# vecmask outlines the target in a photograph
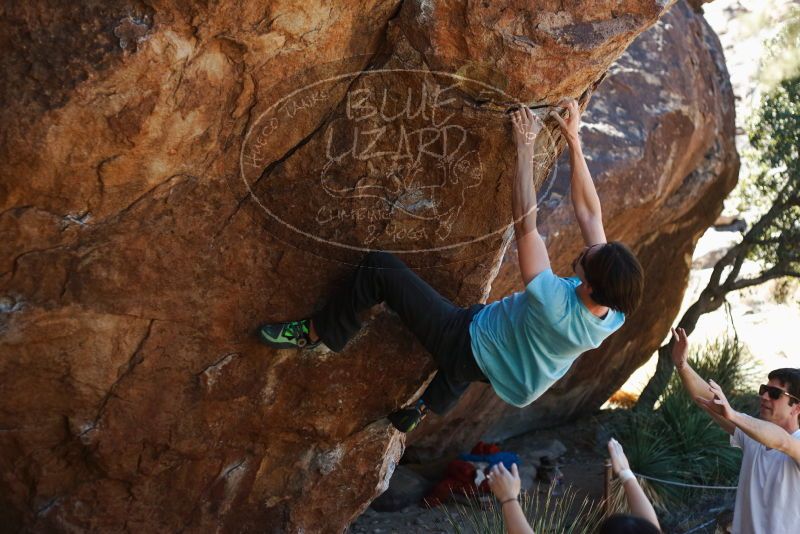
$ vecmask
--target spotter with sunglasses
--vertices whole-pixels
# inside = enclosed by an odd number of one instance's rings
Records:
[[[673,341],[672,358],[684,387],[698,405],[702,408],[730,435],[730,444],[743,450],[743,454],[733,518],[733,533],[795,534],[800,531],[800,368],[776,368],[767,375],[768,383],[760,385],[758,392],[760,401],[758,419],[732,409],[721,386],[713,380],[704,381],[687,361],[688,339],[685,331],[680,328],[672,330]]]

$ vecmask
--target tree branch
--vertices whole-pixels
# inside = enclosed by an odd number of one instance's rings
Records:
[[[732,291],[740,290],[751,286],[758,285],[770,280],[779,278],[788,277],[800,278],[800,272],[789,269],[775,268],[766,271],[757,277],[737,280],[730,285]]]

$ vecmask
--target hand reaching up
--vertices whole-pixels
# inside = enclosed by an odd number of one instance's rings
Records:
[[[633,516],[643,519],[651,523],[658,529],[660,528],[657,516],[653,507],[638,482],[635,475],[630,469],[629,463],[621,445],[616,439],[611,438],[608,443],[608,449],[611,460],[613,472],[617,475],[624,489],[629,507]]]
[[[489,486],[497,499],[501,502],[510,499],[516,499],[520,493],[521,481],[516,463],[512,464],[510,472],[501,462],[492,467],[487,478]]]
[[[528,108],[524,106],[512,112],[513,136],[518,151],[523,151],[528,154],[532,154],[534,149],[534,142],[543,125],[541,120]]]
[[[688,336],[683,328],[677,328],[679,329],[672,328],[671,330],[673,343],[672,352],[672,360],[675,366],[678,371],[682,370],[686,364],[688,356]]]
[[[567,119],[562,118],[560,114],[554,110],[550,112],[550,116],[554,118],[560,125],[562,133],[569,144],[577,142],[579,138],[579,133],[581,118],[581,112],[578,103],[575,99],[563,99],[558,103],[565,108],[568,113]]]
[[[615,475],[619,475],[620,472],[624,470],[630,470],[629,462],[620,443],[615,438],[611,438],[608,443],[608,449],[612,464],[612,469]]]

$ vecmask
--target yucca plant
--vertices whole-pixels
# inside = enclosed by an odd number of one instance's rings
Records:
[[[535,533],[572,534],[586,534],[593,532],[603,515],[603,509],[599,504],[586,498],[578,501],[576,490],[568,486],[561,495],[554,495],[554,486],[550,485],[544,495],[522,492],[520,496],[520,504]],[[507,530],[503,521],[502,509],[494,498],[487,499],[483,496],[473,494],[467,496],[463,503],[457,503],[451,509],[444,507],[447,519],[456,534],[504,534]]]
[[[634,472],[652,477],[669,480],[685,480],[689,475],[688,471],[691,467],[683,462],[683,458],[668,428],[656,413],[628,412],[623,420],[615,424],[613,434],[623,445],[625,453]],[[640,479],[641,485],[656,508],[666,509],[672,503],[680,501],[683,497],[683,492],[676,486],[655,484]],[[617,491],[612,491],[612,503],[615,510],[623,511],[619,504],[625,499],[620,486]],[[617,485],[611,485],[613,490]]]

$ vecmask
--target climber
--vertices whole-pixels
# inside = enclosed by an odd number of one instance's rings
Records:
[[[553,274],[544,242],[536,228],[536,200],[533,184],[534,141],[543,124],[527,107],[512,113],[513,136],[517,152],[517,168],[512,191],[512,208],[520,269],[525,289],[496,302],[460,308],[441,296],[397,258],[386,252],[370,252],[364,257],[345,288],[309,319],[261,325],[258,332],[261,340],[272,348],[313,347],[321,343],[337,353],[360,328],[359,312],[385,301],[434,357],[439,369],[434,379],[414,405],[390,413],[389,420],[400,432],[412,431],[429,410],[441,415],[453,407],[470,382],[487,381],[504,401],[519,407],[529,405],[562,376],[581,353],[597,346],[623,324],[625,316],[634,311],[640,301],[643,285],[643,270],[632,252],[620,242],[607,242],[602,222],[600,203],[582,153],[579,136],[580,110],[575,100],[561,101],[568,115],[565,121],[554,109],[550,114],[558,123],[570,149],[572,202],[585,245],[572,264],[576,277],[562,278]]]

